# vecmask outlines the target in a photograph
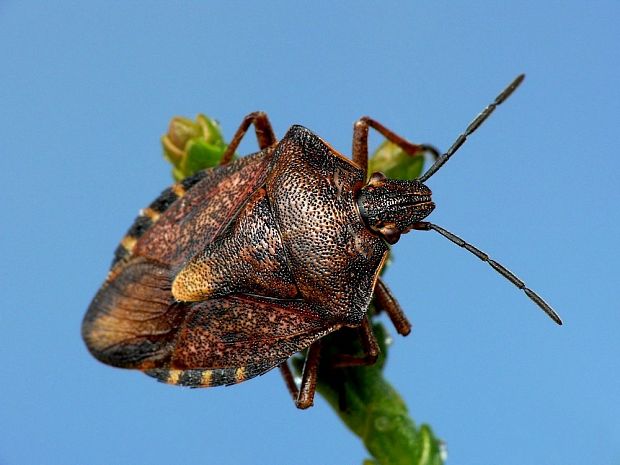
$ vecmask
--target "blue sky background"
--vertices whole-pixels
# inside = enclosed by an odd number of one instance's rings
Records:
[[[474,243],[513,270],[554,305],[566,322],[557,328],[527,298],[476,259],[433,233],[410,233],[395,247],[396,259],[386,279],[415,325],[409,338],[396,337],[386,374],[405,398],[416,421],[429,423],[446,443],[451,464],[620,464],[620,319],[618,299],[619,214],[620,10],[619,2],[444,2],[285,2],[86,2],[52,3],[4,0],[0,5],[0,175],[2,179],[0,349],[0,464],[160,464],[181,463],[360,464],[367,453],[320,398],[309,412],[294,409],[277,371],[234,387],[195,391],[161,385],[140,374],[106,367],[89,356],[78,333],[83,313],[105,276],[114,249],[138,211],[170,183],[169,167],[161,160],[159,138],[171,117],[205,112],[218,118],[229,137],[245,114],[258,109],[267,111],[279,136],[294,122],[308,126],[343,152],[350,153],[352,121],[367,113],[408,138],[446,148],[468,123],[518,72],[528,74],[522,87],[429,183],[438,206],[430,219]]]

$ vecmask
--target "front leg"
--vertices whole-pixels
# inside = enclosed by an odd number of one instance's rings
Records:
[[[396,134],[378,122],[366,116],[364,116],[357,121],[354,125],[354,129],[352,149],[352,158],[354,163],[365,173],[365,177],[368,177],[368,136],[369,128],[373,128],[391,142],[395,144],[408,154],[412,156],[420,156],[427,152],[431,154],[434,159],[438,158],[439,152],[436,148],[430,145],[422,144],[415,144],[408,141],[402,137]]]
[[[385,311],[399,334],[405,336],[409,334],[411,330],[411,324],[397,301],[381,278],[376,281],[374,296],[377,311]]]

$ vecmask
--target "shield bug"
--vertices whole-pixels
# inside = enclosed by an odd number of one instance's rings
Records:
[[[482,259],[521,290],[558,324],[562,322],[552,308],[513,274],[483,252],[435,224],[423,221],[434,209],[430,189],[424,184],[525,78],[521,74],[473,121],[442,156],[432,146],[412,144],[369,117],[362,118],[354,124],[352,161],[303,126],[293,125],[279,143],[264,112],[251,113],[243,120],[217,168],[205,170],[170,187],[141,212],[117,248],[109,275],[89,306],[83,322],[82,335],[90,352],[100,361],[117,367],[138,369],[163,382],[196,388],[240,383],[279,366],[299,408],[312,406],[322,337],[343,327],[358,328],[366,355],[358,358],[344,355],[336,364],[347,365],[374,363],[379,350],[366,313],[374,294],[378,308],[386,312],[400,334],[407,335],[410,330],[409,322],[379,275],[391,245],[409,230],[433,230]],[[435,163],[417,180],[394,180],[376,172],[368,176],[368,131],[372,128],[413,156],[428,152],[435,156]],[[233,153],[252,124],[261,150],[231,163]],[[286,363],[293,354],[308,349],[299,390]]]

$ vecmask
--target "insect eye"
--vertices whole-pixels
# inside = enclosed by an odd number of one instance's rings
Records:
[[[370,185],[383,183],[387,178],[386,177],[383,173],[379,172],[374,172],[370,177],[368,182]]]

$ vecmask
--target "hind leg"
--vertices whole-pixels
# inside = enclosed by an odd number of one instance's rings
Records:
[[[320,358],[320,340],[312,344],[309,348],[307,352],[302,373],[302,380],[299,388],[297,387],[287,361],[280,365],[280,370],[289,391],[297,408],[306,409],[312,406],[316,388],[318,373],[318,369]]]

